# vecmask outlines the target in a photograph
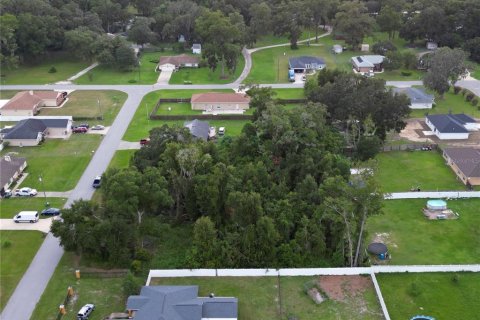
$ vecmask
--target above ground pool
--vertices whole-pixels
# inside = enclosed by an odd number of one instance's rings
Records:
[[[442,200],[429,200],[427,203],[427,208],[433,210],[443,210],[447,209],[447,205],[446,201]]]
[[[429,316],[419,315],[414,317],[413,317],[409,320],[435,320],[435,318]]]

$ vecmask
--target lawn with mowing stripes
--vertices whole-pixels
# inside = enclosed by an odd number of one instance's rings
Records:
[[[45,202],[49,203],[50,207],[55,208],[63,208],[64,205],[67,199],[65,198],[50,198],[48,197],[45,199],[42,192],[38,192],[40,193],[35,197],[14,197],[7,199],[2,199],[0,203],[0,218],[5,219],[10,219],[14,217],[18,212],[23,211],[37,211],[41,212],[45,207]],[[44,216],[39,216],[42,218]]]
[[[4,230],[0,232],[0,280],[0,310],[4,310],[3,309],[18,283],[27,269],[44,239],[44,234],[38,231],[8,231]],[[40,269],[38,272],[42,272]]]
[[[407,199],[405,200],[388,200],[384,202],[384,214],[370,217],[367,223],[368,236],[367,243],[378,237],[386,244],[392,257],[390,264],[400,265],[443,264],[480,264],[480,231],[478,227],[480,223],[480,216],[478,208],[480,207],[480,199],[448,200],[447,207],[461,216],[454,220],[427,220],[424,216],[422,210],[426,205],[428,199]]]

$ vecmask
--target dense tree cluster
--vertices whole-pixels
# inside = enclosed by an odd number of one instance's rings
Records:
[[[272,100],[270,93],[254,88],[251,95],[261,94],[263,98],[256,98],[265,105],[254,122],[245,126],[238,138],[225,138],[219,143],[193,140],[186,128],[172,128],[165,126],[151,130],[151,143],[136,152],[129,169],[106,171],[102,204],[97,208],[80,201],[64,213],[64,222],[55,222],[52,231],[60,237],[66,249],[108,259],[112,262],[126,261],[126,257],[135,258],[144,238],[156,234],[152,227],[152,216],[177,223],[194,223],[191,249],[188,255],[188,267],[262,267],[329,266],[358,265],[362,263],[365,218],[381,212],[382,195],[372,175],[373,171],[366,170],[363,175],[354,179],[350,175],[351,161],[343,155],[344,138],[327,123],[325,105],[310,103],[296,110],[286,110]]]

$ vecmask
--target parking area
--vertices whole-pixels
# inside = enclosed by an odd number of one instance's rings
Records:
[[[52,222],[54,218],[53,217],[49,219],[40,219],[38,222],[34,223],[16,223],[11,219],[0,219],[0,230],[23,230],[40,231],[46,233],[50,232],[50,227]]]

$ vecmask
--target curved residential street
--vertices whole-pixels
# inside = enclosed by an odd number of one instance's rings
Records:
[[[121,140],[131,121],[142,99],[147,93],[158,90],[226,89],[237,89],[248,75],[252,66],[251,53],[268,47],[264,47],[253,50],[243,50],[243,55],[246,60],[245,67],[240,77],[234,82],[229,84],[207,85],[172,85],[164,84],[142,85],[86,85],[64,84],[36,85],[8,85],[0,86],[0,90],[47,90],[51,89],[72,90],[118,90],[127,93],[128,97],[111,127],[98,148],[75,188],[71,192],[65,207],[69,207],[77,199],[90,199],[95,191],[91,186],[93,177],[104,172],[115,152],[120,145]],[[49,233],[9,300],[0,316],[1,320],[29,320],[40,298],[63,254],[63,250],[57,238]],[[462,87],[467,88],[480,96],[480,80],[463,80],[456,83]],[[387,85],[391,86],[406,87],[414,85],[421,85],[422,81],[387,81]],[[262,87],[283,88],[303,88],[303,84],[281,83],[283,84],[261,84]]]

